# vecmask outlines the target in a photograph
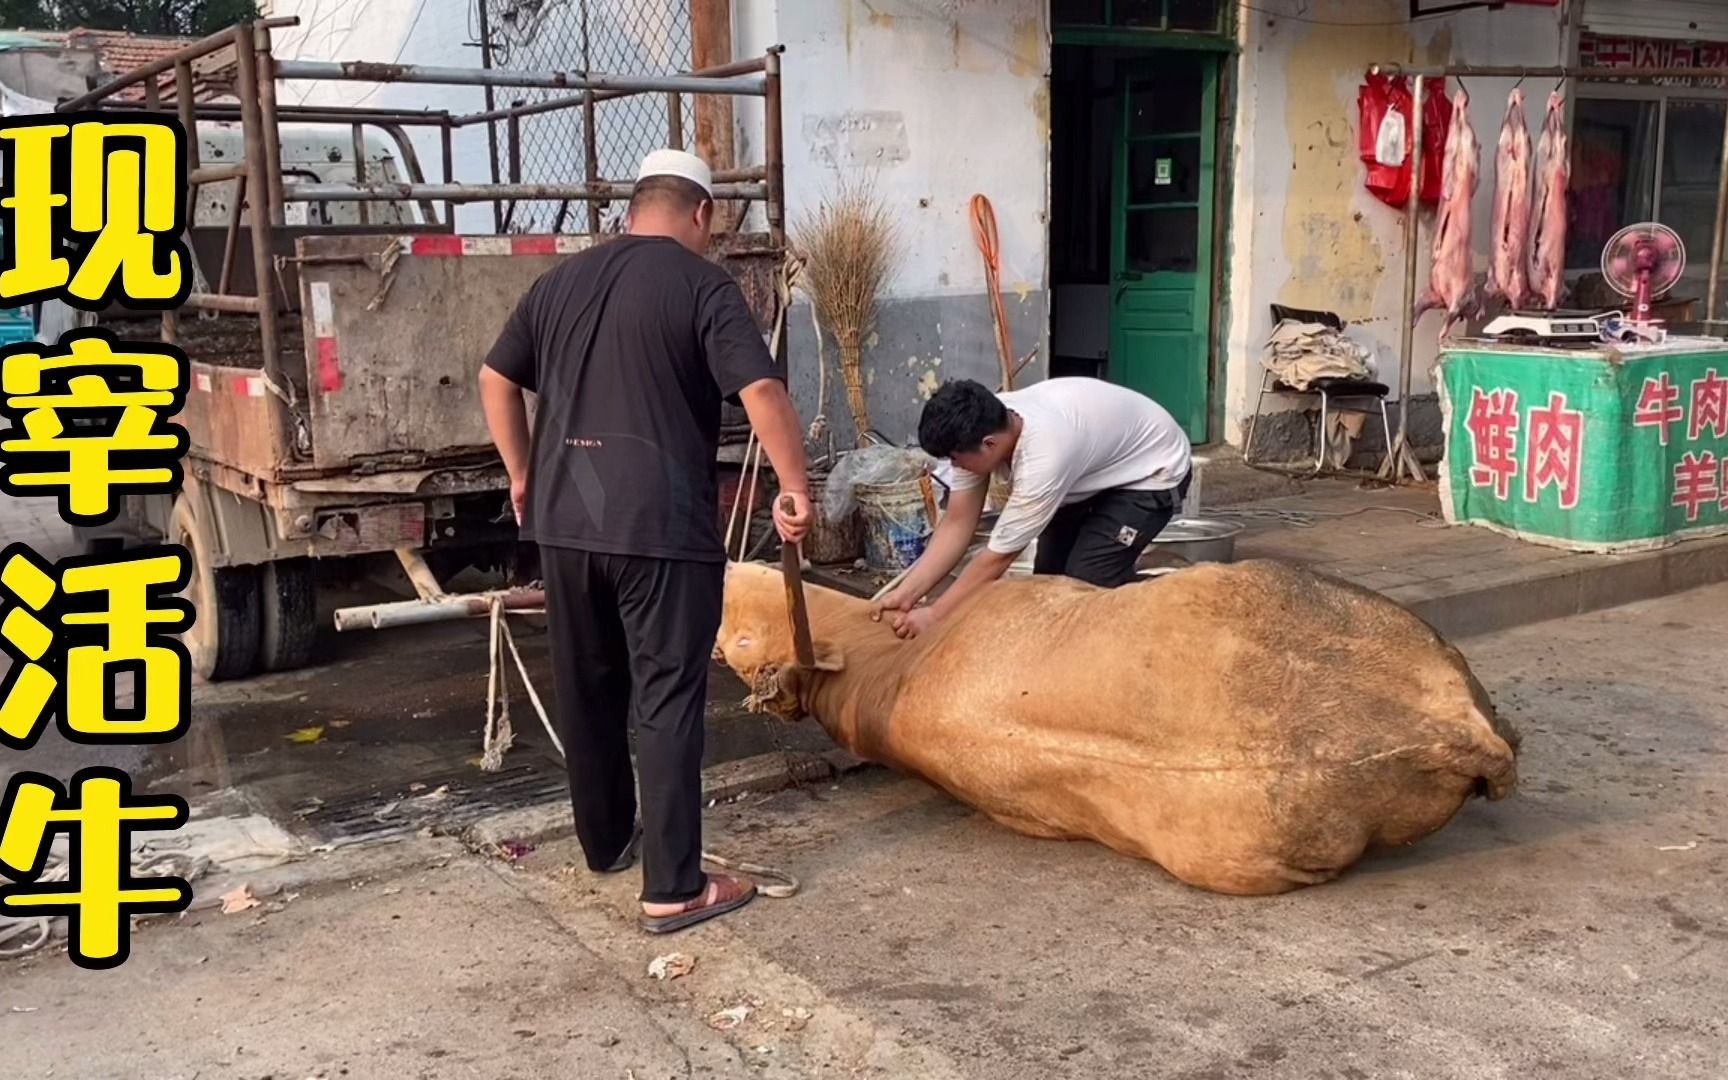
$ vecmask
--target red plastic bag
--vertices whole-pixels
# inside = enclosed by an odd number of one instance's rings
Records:
[[[1408,204],[1411,180],[1409,127],[1413,101],[1407,78],[1370,71],[1359,91],[1358,150],[1366,169],[1365,185],[1377,198],[1401,209]],[[1424,80],[1422,202],[1437,205],[1441,191],[1445,150],[1452,112],[1443,79]]]

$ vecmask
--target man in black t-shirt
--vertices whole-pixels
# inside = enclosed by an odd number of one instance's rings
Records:
[[[722,268],[704,258],[713,210],[710,169],[699,158],[665,149],[645,159],[628,209],[628,234],[563,261],[535,282],[511,316],[479,375],[482,399],[491,432],[511,479],[511,496],[525,538],[538,542],[546,585],[557,703],[577,831],[591,870],[619,872],[633,864],[639,834],[644,878],[642,927],[668,933],[741,906],[755,896],[752,883],[700,869],[703,726],[708,667],[720,621],[725,555],[718,528],[716,457],[722,401],[743,404],[794,511],[774,510],[779,533],[790,542],[801,538],[810,520],[801,427],[778,370],[738,286]],[[633,720],[642,828],[636,835],[637,800],[628,733]],[[530,437],[524,391],[537,395],[534,429]]]

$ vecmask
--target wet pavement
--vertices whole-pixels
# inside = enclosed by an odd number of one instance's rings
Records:
[[[515,740],[500,773],[479,769],[486,712],[488,624],[482,620],[337,635],[329,616],[336,606],[393,598],[380,586],[331,581],[322,590],[315,664],[299,671],[194,687],[191,727],[182,739],[156,746],[95,747],[68,743],[50,729],[28,753],[0,755],[0,784],[24,768],[63,778],[86,766],[103,763],[128,770],[142,788],[185,796],[197,815],[262,816],[309,845],[379,839],[428,828],[447,831],[494,812],[567,799],[564,767],[512,670],[510,690]],[[705,764],[716,764],[778,750],[826,750],[833,745],[815,724],[794,726],[743,711],[744,686],[717,664],[711,674]],[[0,497],[0,529],[52,559],[72,552],[71,536],[46,505]],[[513,634],[544,703],[553,708],[551,659],[541,618],[513,617]]]
[[[303,671],[199,688],[188,737],[151,752],[141,774],[154,789],[175,791],[194,801],[217,792],[242,790],[247,806],[317,843],[350,843],[433,827],[444,831],[492,813],[566,798],[564,766],[512,672],[511,718],[516,738],[499,773],[480,770],[487,687],[487,623],[480,621],[329,638],[323,663]],[[815,725],[794,726],[743,711],[744,686],[718,666],[711,672],[705,764],[711,765],[781,749],[827,749],[831,744]],[[553,708],[549,643],[537,619],[513,619],[518,645],[543,701]]]

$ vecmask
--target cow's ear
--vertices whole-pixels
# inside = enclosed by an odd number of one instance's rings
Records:
[[[842,671],[845,667],[844,656],[839,646],[831,642],[818,640],[813,643],[813,648],[816,670],[833,673]]]

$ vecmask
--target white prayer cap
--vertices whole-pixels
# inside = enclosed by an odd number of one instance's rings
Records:
[[[712,198],[712,173],[709,165],[700,158],[685,151],[673,149],[660,149],[651,152],[643,160],[638,175],[638,181],[654,176],[673,176],[687,180],[697,185]]]

